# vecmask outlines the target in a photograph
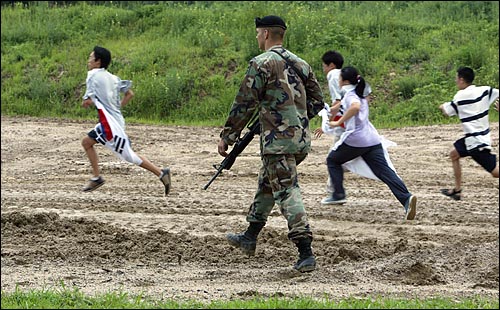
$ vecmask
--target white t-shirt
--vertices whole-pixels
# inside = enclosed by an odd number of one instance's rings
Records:
[[[333,69],[327,73],[328,88],[329,90],[332,102],[336,100],[341,100],[342,98],[341,89],[339,85],[339,81],[341,69]]]
[[[128,162],[138,165],[142,165],[142,160],[132,149],[130,145],[130,141],[125,131],[125,122],[121,110],[121,101],[120,92],[126,92],[131,86],[131,81],[123,80],[112,74],[103,68],[89,70],[86,81],[87,88],[83,98],[85,100],[90,98],[93,102],[98,112],[99,120],[99,124],[96,125],[95,130],[98,136],[96,140],[104,145],[120,158]]]
[[[345,109],[347,111],[353,102],[360,102],[361,106],[359,112],[344,123],[346,129],[340,138],[333,147],[334,150],[343,143],[345,143],[353,147],[369,147],[381,143],[380,136],[375,128],[369,120],[369,108],[366,98],[360,98],[355,92],[355,85],[347,85],[342,88],[346,94],[342,100],[342,105]]]
[[[91,98],[94,103],[99,102],[102,106],[118,123],[125,130],[125,122],[121,110],[121,100],[120,93],[125,93],[132,86],[132,82],[127,80],[122,80],[117,76],[112,74],[103,68],[96,68],[88,71],[86,82],[86,91],[83,97],[84,100],[90,98]]]

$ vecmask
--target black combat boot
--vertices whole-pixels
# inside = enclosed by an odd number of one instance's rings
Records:
[[[294,268],[300,272],[310,272],[315,270],[316,264],[315,257],[312,252],[311,244],[312,240],[311,238],[300,239],[296,244],[299,252],[299,259],[295,265],[294,264]]]
[[[229,244],[235,247],[239,247],[243,253],[249,256],[254,256],[255,254],[257,237],[260,232],[266,223],[260,222],[251,222],[247,229],[244,233],[236,234],[229,234],[226,236]]]

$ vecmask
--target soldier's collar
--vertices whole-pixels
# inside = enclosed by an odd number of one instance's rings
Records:
[[[282,44],[278,44],[278,45],[271,46],[267,51],[269,51],[276,48],[282,48],[283,50],[283,48]]]

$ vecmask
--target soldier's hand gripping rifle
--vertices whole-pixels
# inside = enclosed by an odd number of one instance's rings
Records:
[[[257,116],[252,124],[248,127],[249,131],[241,138],[240,138],[235,142],[233,147],[230,153],[224,159],[218,167],[215,164],[214,167],[217,171],[207,184],[203,188],[205,191],[210,185],[218,176],[224,169],[229,170],[234,163],[236,159],[252,140],[254,136],[260,133],[260,122]]]

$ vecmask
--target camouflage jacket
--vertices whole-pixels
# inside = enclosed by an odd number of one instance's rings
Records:
[[[253,58],[250,63],[238,93],[235,98],[227,120],[221,133],[221,138],[229,145],[233,145],[254,114],[258,113],[260,124],[260,140],[261,154],[297,154],[306,153],[310,150],[311,142],[311,133],[309,127],[309,119],[315,116],[324,107],[323,96],[320,86],[309,64],[292,53],[279,46],[274,46],[267,51]],[[271,50],[276,50],[288,60],[307,77],[306,85],[282,57]]]

